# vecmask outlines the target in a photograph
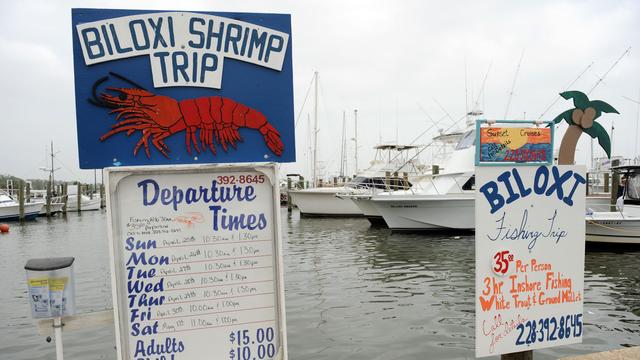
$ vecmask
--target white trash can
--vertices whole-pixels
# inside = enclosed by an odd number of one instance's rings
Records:
[[[25,268],[27,275],[29,301],[33,318],[47,318],[67,316],[75,314],[75,290],[73,272],[74,257],[62,257],[58,258],[49,258],[31,259],[27,261]]]

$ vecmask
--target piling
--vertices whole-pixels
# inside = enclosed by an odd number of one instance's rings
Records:
[[[586,176],[586,196],[589,196],[590,191],[589,190],[591,183],[589,174],[587,171]]]
[[[389,171],[385,171],[385,190],[388,191],[389,191],[390,187],[390,181],[391,173]]]
[[[46,216],[49,217],[51,216],[51,204],[52,196],[51,187],[51,183],[49,182],[47,183],[46,194]]]
[[[287,180],[287,210],[288,212],[292,212],[292,208],[291,197],[290,193],[292,186],[292,181],[290,177],[288,177]]]
[[[68,196],[68,186],[65,182],[62,186],[62,196],[63,202],[62,213],[66,215],[67,210]]]
[[[24,220],[24,206],[25,200],[24,185],[23,181],[19,181],[18,185],[19,187],[18,191],[19,207],[19,220],[22,221]]]
[[[77,197],[77,212],[80,212],[81,210],[81,202],[82,186],[79,182],[77,185],[76,195]]]
[[[432,175],[438,175],[439,173],[439,166],[437,165],[432,165]]]
[[[399,176],[398,172],[394,172],[393,175],[393,190],[398,190],[400,184]]]
[[[28,181],[26,184],[26,189],[25,198],[27,203],[30,203],[31,201],[31,193],[30,195],[31,189],[31,185]]]
[[[609,191],[610,175],[609,173],[605,173],[604,176],[604,193],[608,193]]]
[[[322,188],[323,186],[323,179],[319,179],[318,182],[318,187]]]
[[[403,184],[402,188],[406,190],[407,188],[408,190],[410,186],[409,185],[408,173],[407,172],[403,172]]]
[[[305,184],[304,177],[300,176],[299,176],[298,187],[299,189],[303,189],[305,188]]]
[[[105,193],[105,189],[103,184],[101,184],[100,187],[100,197],[101,203],[100,207],[103,208],[104,208],[106,204]]]
[[[611,195],[610,207],[610,211],[616,211],[616,208],[617,196],[620,180],[620,174],[614,171],[612,174]],[[620,164],[618,159],[614,159],[611,163],[611,167],[612,169]]]

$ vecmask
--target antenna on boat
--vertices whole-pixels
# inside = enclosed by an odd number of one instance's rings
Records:
[[[630,52],[631,48],[630,45],[624,52],[611,66],[602,76],[598,78],[598,81],[594,85],[587,93],[588,96],[592,91],[596,89],[597,86],[604,82],[604,80],[607,76],[617,65],[622,59],[626,55]],[[593,164],[594,152],[593,148],[594,146],[593,137],[590,140],[590,152],[591,164],[591,168],[593,168]],[[612,130],[611,138],[613,135],[613,131],[614,129],[612,120]],[[613,154],[613,151],[610,152]]]
[[[517,67],[512,84],[509,94],[508,101],[506,106],[505,113],[503,119],[507,119],[508,114],[511,102],[514,92],[513,92],[515,87],[518,76],[521,66],[522,61],[524,56],[525,49],[523,47],[521,54]]]
[[[594,62],[591,62],[573,81],[564,87],[563,88],[559,93],[561,93],[565,91],[574,85],[589,69],[593,66]],[[542,119],[547,112],[561,99],[561,95],[555,95],[554,99],[550,105],[542,112],[538,118],[538,120]]]
[[[638,123],[640,123],[640,90],[639,88],[638,96],[638,100],[636,100],[626,96],[622,97],[636,104],[637,106],[637,116],[635,134],[635,138],[634,153],[637,157],[638,151]]]
[[[465,61],[464,63],[465,67],[464,71],[465,69],[465,117],[466,121],[464,122],[468,122],[468,115],[469,111],[468,106],[468,85],[467,66],[467,60],[465,55]]]

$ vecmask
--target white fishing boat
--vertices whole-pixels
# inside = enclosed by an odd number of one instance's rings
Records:
[[[56,214],[62,212],[64,206],[63,197],[54,197],[51,199],[50,208],[50,213],[51,215]],[[39,216],[45,216],[47,213],[46,206],[46,202],[44,202],[41,209],[39,213]]]
[[[80,209],[82,211],[100,210],[101,200],[99,197],[93,197],[93,199],[81,193],[80,204],[81,202]],[[69,185],[68,188],[67,211],[78,211],[78,185]]]
[[[616,167],[613,170],[622,174],[622,177],[626,179],[626,185],[624,189],[623,195],[619,202],[618,211],[612,212],[603,212],[601,211],[589,212],[586,217],[586,240],[590,242],[627,244],[640,244],[640,166],[636,165]]]
[[[383,144],[375,147],[376,153],[370,167],[360,173],[352,180],[343,186],[321,187],[288,191],[293,203],[299,208],[301,215],[306,216],[363,216],[362,210],[349,198],[342,196],[351,193],[356,193],[362,189],[376,188],[384,190],[410,188],[411,182],[416,180],[424,170],[417,160],[411,158],[410,151],[420,148],[415,145]],[[336,196],[340,193],[341,197]]]
[[[83,211],[99,210],[101,201],[100,198],[95,198],[91,199],[90,197],[85,195],[81,195],[81,205],[80,210]],[[78,211],[78,203],[77,205],[78,200],[77,195],[69,195],[67,205],[67,211]]]
[[[5,221],[10,221],[19,220],[20,214],[20,207],[19,203],[12,198],[9,194],[3,191],[0,191],[0,220]],[[24,220],[30,220],[35,219],[38,215],[43,203],[41,202],[28,202],[24,204]]]
[[[475,228],[474,215],[475,189],[474,174],[475,169],[474,158],[475,127],[470,124],[464,133],[452,153],[444,164],[442,173],[430,176],[417,183],[410,190],[377,193],[368,199],[360,199],[359,201],[375,208],[378,213],[382,216],[387,226],[393,230],[431,230],[454,229],[471,229]]]
[[[340,193],[336,196],[350,199],[359,207],[363,214],[373,226],[382,226],[387,227],[387,225],[377,208],[369,201],[373,195],[393,190],[388,187],[377,186],[365,188],[355,189],[343,194]],[[424,173],[414,177],[413,182],[423,181],[430,178],[432,174],[433,165],[441,166],[447,160],[451,153],[455,148],[463,133],[459,131],[445,132],[441,131],[439,135],[433,138],[433,142],[430,144],[433,151],[431,160],[432,168],[427,168]],[[402,191],[406,189],[394,189]]]

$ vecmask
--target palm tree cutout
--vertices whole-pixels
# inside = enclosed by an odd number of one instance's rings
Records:
[[[567,110],[557,116],[553,121],[556,124],[565,119],[569,126],[561,142],[558,159],[558,164],[563,165],[573,165],[576,146],[583,131],[593,138],[597,138],[600,145],[604,150],[610,159],[611,144],[609,136],[605,129],[599,123],[594,120],[600,117],[603,112],[608,113],[620,113],[606,102],[599,100],[590,101],[586,95],[579,91],[567,91],[559,94],[565,99],[572,99],[574,104],[575,108]]]

